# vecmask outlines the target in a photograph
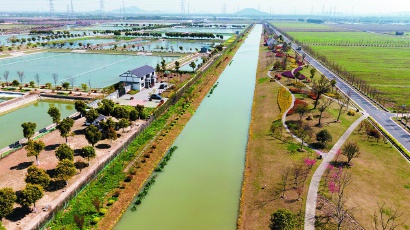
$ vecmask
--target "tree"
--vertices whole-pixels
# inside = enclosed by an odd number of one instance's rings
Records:
[[[74,120],[70,118],[66,118],[62,120],[56,127],[60,132],[60,136],[66,139],[66,144],[68,141],[68,137],[70,133],[71,129],[72,128],[74,124]]]
[[[193,70],[194,73],[196,67],[196,63],[192,61],[189,65]]]
[[[61,114],[58,108],[57,108],[53,106],[54,107],[50,107],[47,113],[49,114],[53,121],[53,123],[55,123],[56,124],[60,122]]]
[[[56,168],[56,172],[57,178],[65,181],[67,186],[68,182],[67,181],[74,176],[76,172],[76,168],[73,162],[68,159],[60,160]]]
[[[284,198],[285,198],[285,191],[286,193],[289,177],[290,177],[292,172],[291,168],[289,168],[287,167],[281,171],[280,178],[281,180],[279,184],[280,185],[280,189],[281,197]]]
[[[38,159],[38,157],[41,152],[41,151],[45,149],[45,145],[43,141],[39,140],[40,141],[35,141],[29,140],[25,148],[27,152],[27,157],[34,156],[35,156],[37,165],[40,165],[40,163]]]
[[[45,188],[49,185],[50,181],[51,180],[49,175],[47,174],[45,170],[37,167],[33,165],[34,166],[30,166],[27,170],[26,179],[25,177],[25,182],[31,184],[36,184],[41,186],[44,188]]]
[[[5,187],[0,189],[0,220],[4,217],[12,213],[13,211],[13,205],[15,202],[17,198],[12,188]]]
[[[58,147],[55,153],[58,160],[61,161],[66,159],[72,161],[74,160],[74,153],[73,149],[69,148],[71,147],[64,143]]]
[[[62,85],[62,87],[66,90],[69,88],[70,84],[69,82],[63,82]]]
[[[114,108],[113,112],[113,116],[118,119],[123,119],[121,118],[128,119],[129,117],[129,112],[125,107],[121,106],[118,106]]]
[[[55,88],[58,81],[59,78],[58,73],[53,73],[52,75],[55,86]]]
[[[37,83],[37,87],[39,87],[40,83],[40,78],[39,74],[35,74],[34,78]]]
[[[91,124],[95,121],[94,120],[98,118],[99,116],[99,114],[97,110],[93,108],[91,108],[91,109],[87,111],[85,117],[86,115],[86,121]]]
[[[339,104],[338,102],[339,106],[339,109],[338,116],[336,121],[339,121],[340,119],[340,117],[343,112],[343,108],[347,106],[348,106],[348,105],[350,98],[346,97],[342,96],[344,95],[338,94],[337,97]]]
[[[6,82],[6,85],[8,85],[9,71],[5,71],[3,74],[3,76]]]
[[[30,138],[34,135],[36,127],[36,123],[30,122],[26,122],[21,125],[23,129],[23,136],[28,139],[29,142],[30,140]]]
[[[114,128],[113,127],[109,127],[109,128],[107,132],[107,136],[111,141],[112,143],[112,141],[117,139],[118,137],[118,136]]]
[[[322,130],[316,134],[316,139],[322,146],[326,147],[327,143],[327,142],[332,140],[332,137],[330,133],[325,129]]]
[[[35,205],[36,201],[37,201],[43,197],[43,188],[39,185],[27,184],[24,190],[22,190],[17,198],[17,203],[25,207],[29,207],[31,204],[35,204],[34,205],[33,211],[35,212],[37,211]]]
[[[295,112],[299,114],[300,119],[299,120],[300,123],[302,123],[302,119],[304,114],[309,111],[308,104],[306,103],[302,103],[297,105],[296,106],[294,110]]]
[[[337,82],[336,79],[332,79],[330,82],[332,93],[334,88],[335,87]]]
[[[90,144],[94,147],[94,145],[100,141],[102,137],[102,134],[96,126],[92,125],[91,125],[85,129],[85,137]]]
[[[20,80],[20,83],[23,83],[24,77],[25,79],[24,72],[22,71],[17,71],[17,74]]]
[[[270,229],[275,230],[291,230],[295,229],[297,223],[296,222],[296,215],[290,211],[286,209],[279,209],[272,213],[270,221]]]
[[[306,138],[312,137],[313,133],[313,131],[310,125],[306,124],[299,127],[296,132],[297,136],[301,139],[301,147],[300,149],[302,152],[303,148],[304,142]]]
[[[86,112],[87,104],[83,101],[81,100],[77,100],[79,101],[75,101],[75,105],[74,103],[76,111],[80,113],[82,117],[83,116],[87,113]]]
[[[88,85],[84,83],[81,83],[81,88],[84,89],[82,90],[86,92],[88,88]]]
[[[329,92],[330,88],[330,81],[323,75],[322,74],[320,79],[313,82],[312,90],[317,96],[316,101],[315,99],[314,109],[316,109],[320,97],[325,93]]]
[[[96,157],[96,152],[93,146],[86,146],[81,149],[81,156],[88,159],[88,165],[90,161],[90,158],[92,158]]]
[[[177,61],[175,61],[174,65],[175,63],[175,70],[177,74],[178,75],[179,75],[180,63]],[[180,80],[181,82],[181,79]]]
[[[83,230],[85,221],[85,216],[80,214],[76,215],[78,214],[74,214],[74,220],[76,224],[77,227],[81,230]]]
[[[321,125],[321,121],[323,112],[333,103],[333,100],[330,98],[326,98],[326,97],[321,99],[319,104],[317,105],[319,105],[317,109],[318,109],[320,113],[319,118],[319,120],[317,125],[320,127]]]
[[[360,156],[360,149],[357,143],[353,141],[352,142],[348,142],[343,145],[342,150],[342,154],[347,157],[348,160],[347,163],[349,165],[351,160]]]
[[[281,139],[282,137],[283,130],[284,128],[281,120],[280,119],[275,121],[271,124],[270,131],[271,131],[273,136],[277,136],[278,139]]]
[[[107,99],[103,99],[101,102],[101,103],[97,110],[98,110],[98,112],[106,116],[108,116],[113,112],[115,104],[114,101]]]
[[[394,210],[391,208],[385,208],[385,204],[383,203],[382,205],[378,204],[378,210],[374,212],[373,219],[373,225],[374,223],[373,229],[378,230],[393,230],[397,228],[402,225],[404,224],[402,223],[396,223],[394,222],[402,216],[402,213],[400,213],[396,210]]]
[[[353,209],[354,208],[348,208],[347,205],[347,195],[345,194],[345,190],[347,186],[351,183],[351,178],[350,174],[342,172],[337,181],[336,182],[337,191],[336,193],[332,195],[332,200],[335,205],[334,217],[336,220],[337,225],[337,229],[340,230],[342,227],[343,222],[345,219]]]
[[[137,110],[136,109],[132,109],[130,112],[129,119],[130,121],[134,121],[138,119],[139,116],[137,115],[139,115]]]
[[[123,133],[125,132],[125,128],[129,126],[130,125],[130,121],[127,119],[124,118],[120,119],[120,120],[118,125],[120,126],[118,127],[123,129]]]
[[[13,80],[11,84],[12,86],[16,87],[20,85],[19,81],[17,80]]]
[[[52,85],[52,84],[48,82],[45,84],[46,88],[51,89]]]

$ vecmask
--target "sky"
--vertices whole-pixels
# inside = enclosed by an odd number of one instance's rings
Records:
[[[323,12],[337,12],[337,14],[390,14],[396,12],[410,12],[410,0],[308,0],[293,0],[289,1],[277,0],[184,0],[184,4],[185,12],[188,13],[188,8],[190,13],[221,13],[225,4],[226,6],[226,13],[234,13],[244,8],[254,8],[268,13],[279,14],[320,14]],[[150,11],[161,11],[166,12],[181,13],[181,0],[103,0],[105,11],[119,9],[124,1],[125,7],[136,6],[142,9]],[[8,9],[11,11],[29,11],[50,12],[50,0],[0,0],[0,11],[4,11]],[[100,9],[100,0],[72,0],[75,12],[93,11]],[[59,12],[66,12],[71,0],[53,0],[55,10]]]

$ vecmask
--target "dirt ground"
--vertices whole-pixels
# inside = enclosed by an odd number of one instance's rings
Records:
[[[24,180],[27,170],[30,165],[35,164],[35,157],[27,157],[27,151],[23,148],[0,160],[0,187],[11,187],[16,191],[24,189],[26,184]],[[64,191],[69,189],[74,186],[73,182],[81,180],[86,173],[94,166],[98,164],[101,159],[122,144],[123,140],[132,135],[139,128],[137,126],[127,128],[125,133],[118,131],[119,138],[115,141],[103,140],[96,144],[96,151],[97,157],[90,160],[90,166],[77,173],[73,178],[68,181],[69,184],[62,190],[58,190],[53,192],[45,191],[43,198],[36,203],[38,210],[47,205],[54,207],[60,196]],[[58,160],[55,155],[55,149],[66,141],[60,135],[59,131],[56,130],[40,138],[46,144],[46,149],[40,153],[39,159],[40,163],[39,167],[49,171],[53,169],[58,165]],[[68,144],[75,152],[74,161],[82,161],[87,162],[87,160],[78,155],[81,148],[85,146],[89,145],[85,138],[82,130],[86,128],[85,124],[85,118],[81,118],[75,121],[74,126],[71,131],[77,135],[68,138]],[[22,227],[41,212],[31,213],[24,217],[11,220],[4,218],[3,223],[7,229],[19,229],[18,226]],[[136,124],[141,124],[145,121],[140,121]],[[15,207],[20,207],[16,203]]]

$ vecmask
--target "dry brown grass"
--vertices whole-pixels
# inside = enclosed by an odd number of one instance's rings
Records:
[[[353,167],[346,169],[353,177],[352,182],[347,189],[348,203],[348,207],[355,207],[355,211],[353,215],[355,219],[360,225],[366,229],[372,229],[372,216],[377,209],[379,204],[385,203],[387,207],[391,207],[403,214],[399,222],[405,222],[408,230],[410,223],[408,217],[410,217],[410,173],[409,162],[403,158],[396,149],[392,148],[390,144],[384,144],[382,140],[378,143],[372,139],[369,140],[363,130],[359,134],[357,129],[350,137],[347,141],[355,141],[359,144],[361,156],[352,160]],[[347,159],[342,156],[341,160],[345,161]],[[405,229],[403,227],[398,229]]]

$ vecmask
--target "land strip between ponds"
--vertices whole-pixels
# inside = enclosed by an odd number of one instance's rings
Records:
[[[193,116],[194,112],[188,112],[183,115],[177,122],[176,128],[171,129],[167,135],[161,140],[161,146],[157,145],[157,150],[160,151],[160,155],[155,155],[156,159],[152,162],[148,170],[143,170],[141,176],[141,180],[133,179],[118,198],[118,201],[113,204],[110,210],[98,225],[98,229],[112,229],[122,216],[136,196],[144,186],[145,182],[149,179],[156,168],[166,154],[171,145],[175,140],[191,117]],[[204,77],[199,80],[201,83],[197,85],[195,91],[197,95],[193,100],[190,109],[194,111],[197,109],[212,87],[226,67],[230,62],[242,43],[240,45],[236,45],[234,49],[228,54],[226,53],[216,59],[216,60],[210,67]],[[219,66],[214,69],[212,65],[215,65]],[[218,60],[221,60],[221,64],[219,64]],[[154,141],[158,143],[158,139]],[[179,154],[177,150],[175,154]],[[225,56],[228,58],[224,60]]]

